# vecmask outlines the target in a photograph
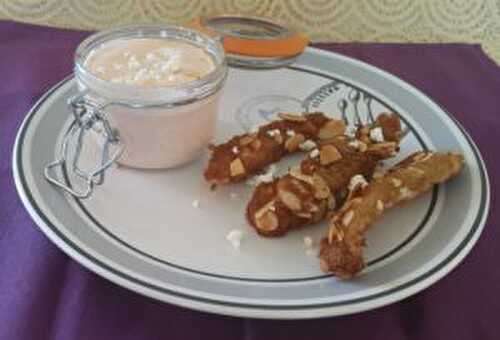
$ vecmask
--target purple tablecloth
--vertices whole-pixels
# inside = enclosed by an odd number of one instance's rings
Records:
[[[36,99],[53,84],[71,72],[73,50],[88,33],[51,29],[0,21],[0,316],[0,340],[37,339],[199,339],[203,338],[232,339],[464,339],[499,339],[500,301],[500,240],[496,229],[500,222],[500,212],[496,197],[500,189],[500,182],[496,177],[500,172],[500,68],[484,54],[479,46],[458,44],[422,45],[394,44],[334,44],[321,46],[368,62],[397,75],[419,88],[443,105],[465,126],[479,146],[489,170],[493,194],[489,220],[478,243],[461,265],[445,278],[423,292],[387,307],[355,315],[327,319],[296,321],[271,321],[234,318],[197,312],[155,301],[114,285],[82,267],[58,250],[37,228],[24,209],[15,191],[11,169],[11,152],[16,132],[23,118]]]

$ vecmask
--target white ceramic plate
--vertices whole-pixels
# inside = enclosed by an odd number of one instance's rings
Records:
[[[44,95],[27,116],[18,134],[13,162],[16,185],[25,206],[42,231],[59,247],[84,266],[120,285],[153,298],[191,308],[215,313],[260,318],[309,318],[339,315],[368,310],[400,300],[427,287],[445,275],[461,261],[479,237],[489,209],[489,182],[481,156],[470,138],[452,117],[421,92],[393,76],[356,60],[310,48],[292,67],[267,71],[231,69],[223,97],[216,140],[221,141],[254,125],[273,118],[277,111],[321,110],[338,117],[337,101],[353,87],[368,93],[374,98],[373,110],[376,114],[386,110],[397,112],[411,131],[403,142],[399,159],[417,149],[456,150],[464,155],[466,166],[459,177],[399,209],[390,212],[368,233],[366,255],[369,265],[361,275],[352,281],[341,281],[320,272],[317,257],[307,254],[303,241],[304,236],[311,236],[317,242],[325,232],[326,223],[293,232],[280,239],[266,239],[256,236],[244,220],[244,208],[251,190],[243,184],[227,187],[211,192],[201,176],[207,156],[181,168],[165,171],[142,171],[114,167],[91,199],[79,201],[65,195],[43,178],[43,167],[55,157],[55,151],[69,123],[66,99],[76,91],[73,78],[66,78]],[[224,239],[229,230],[242,229],[245,234],[240,250],[236,250]],[[95,152],[88,146],[84,154],[86,161],[95,160]],[[291,163],[299,161],[292,156],[279,166],[282,171]],[[192,200],[199,200],[200,208],[193,208]]]

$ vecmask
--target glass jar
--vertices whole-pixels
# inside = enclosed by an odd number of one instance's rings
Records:
[[[103,112],[110,125],[116,133],[123,151],[117,160],[120,164],[140,169],[157,169],[174,167],[190,161],[200,155],[213,137],[215,126],[219,99],[227,74],[227,67],[223,48],[219,42],[205,35],[193,30],[181,27],[160,25],[142,25],[140,26],[129,26],[108,30],[92,35],[81,43],[76,50],[74,74],[81,94],[78,100]],[[200,48],[210,56],[215,66],[213,70],[199,79],[166,86],[153,86],[143,87],[132,84],[117,83],[99,78],[86,68],[86,60],[102,46],[110,41],[137,38],[148,38],[174,40],[190,43]]]

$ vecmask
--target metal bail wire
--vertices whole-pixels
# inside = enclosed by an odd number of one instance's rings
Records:
[[[95,186],[103,184],[106,170],[119,158],[123,151],[123,145],[120,145],[119,135],[117,130],[112,128],[107,118],[103,109],[107,105],[98,105],[86,99],[84,94],[72,97],[68,101],[68,105],[73,115],[73,120],[64,135],[55,160],[47,165],[44,170],[44,176],[51,183],[62,189],[76,198],[84,199],[91,196]],[[82,151],[84,138],[92,130],[104,136],[104,141],[101,152],[100,162],[95,170],[87,171],[83,170],[79,164],[80,158]],[[81,180],[83,186],[82,190],[75,189],[68,183],[59,177],[67,170]],[[116,146],[116,150],[110,155],[110,146]],[[71,144],[75,145],[71,150]]]

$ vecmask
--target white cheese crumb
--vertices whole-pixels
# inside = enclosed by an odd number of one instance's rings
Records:
[[[318,149],[315,149],[310,152],[310,157],[313,158],[318,157],[320,153]]]
[[[303,240],[305,247],[310,248],[312,247],[314,242],[313,243],[313,239],[309,236],[305,236],[303,239]]]
[[[226,240],[230,242],[234,249],[239,249],[244,235],[242,231],[237,229],[232,229],[226,236]]]
[[[360,142],[358,140],[354,140],[350,142],[349,141],[348,145],[356,149],[359,149],[360,147]]]
[[[382,128],[380,127],[376,127],[370,130],[370,139],[374,141],[375,142],[380,142],[380,143],[385,141]]]
[[[286,133],[286,134],[288,137],[292,137],[295,136],[296,132],[295,134],[295,131],[291,130],[287,130]]]
[[[198,208],[200,207],[200,201],[197,199],[196,199],[192,201],[192,207],[197,209]]]
[[[232,149],[231,148],[233,154],[238,154],[239,152],[239,148],[237,146],[233,146]]]
[[[299,145],[299,149],[303,151],[310,151],[316,147],[317,145],[314,141],[310,140],[307,140],[300,144]]]
[[[280,130],[278,129],[271,129],[273,130],[269,130],[266,132],[268,136],[273,137],[274,137],[281,134]]]
[[[260,175],[256,176],[257,185],[259,183],[269,183],[273,181],[274,177],[272,173],[267,173]]]
[[[368,183],[362,174],[357,174],[351,178],[348,188],[351,191],[353,191],[359,188],[364,188]]]

